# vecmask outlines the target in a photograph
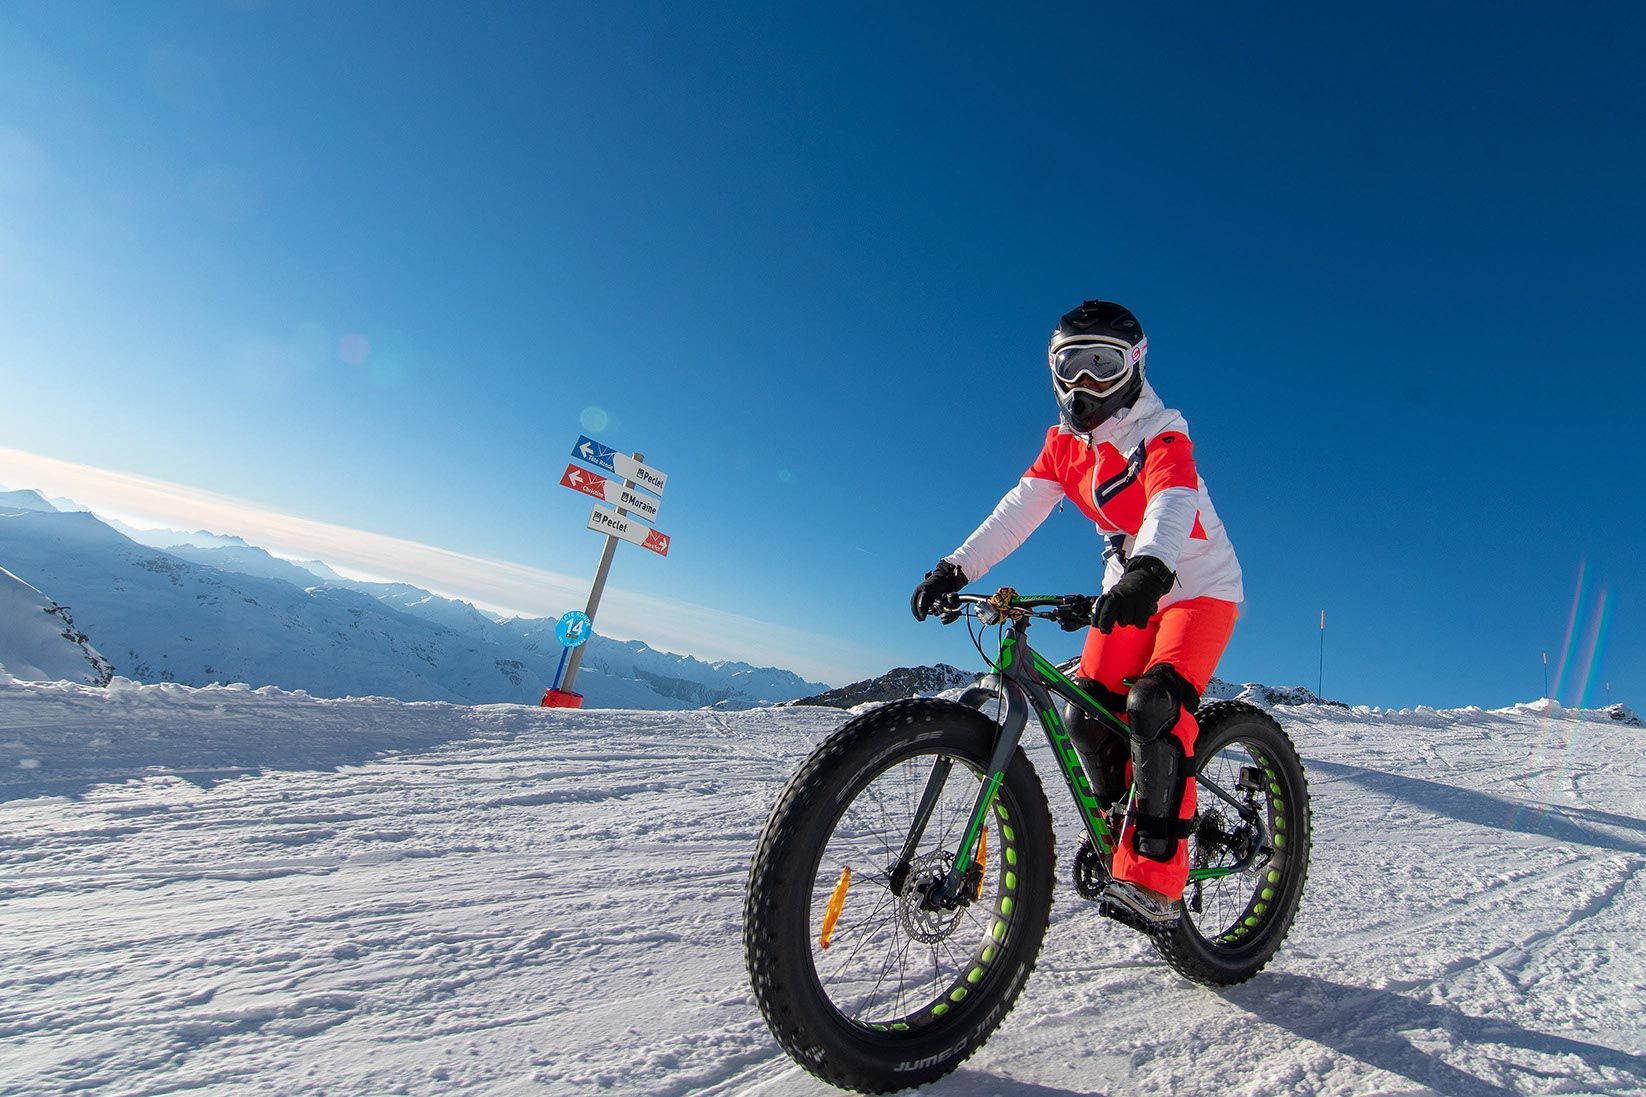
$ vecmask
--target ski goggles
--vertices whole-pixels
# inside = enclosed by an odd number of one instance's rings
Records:
[[[1065,343],[1048,351],[1048,360],[1057,386],[1064,392],[1077,388],[1087,389],[1102,397],[1128,381],[1134,368],[1141,362],[1146,351],[1146,340],[1132,347],[1123,342],[1090,338]]]

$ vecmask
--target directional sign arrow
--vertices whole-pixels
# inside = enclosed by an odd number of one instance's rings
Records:
[[[589,437],[580,435],[571,456],[586,463],[615,473],[621,478],[632,481],[638,486],[658,496],[662,496],[667,480],[667,475]]]
[[[670,537],[637,521],[620,515],[598,504],[593,509],[586,528],[626,540],[666,557],[670,546]]]
[[[629,488],[620,482],[569,464],[560,481],[563,486],[611,503],[634,512],[648,521],[655,521],[659,506],[656,500]]]
[[[615,450],[585,436],[580,436],[572,452],[572,456],[591,464],[609,471],[615,471],[612,458],[617,455]]]

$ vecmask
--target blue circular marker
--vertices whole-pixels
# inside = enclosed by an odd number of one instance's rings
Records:
[[[592,634],[592,622],[588,615],[581,611],[569,611],[559,618],[555,627],[556,638],[567,648],[578,647],[587,641]]]

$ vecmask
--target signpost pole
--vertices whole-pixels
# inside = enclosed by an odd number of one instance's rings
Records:
[[[1324,651],[1325,619],[1325,610],[1322,609],[1320,615],[1320,643],[1319,666],[1316,696],[1323,699],[1323,673]]]
[[[592,623],[602,596],[618,541],[617,536],[608,534],[585,610]],[[572,650],[564,676],[559,688],[565,691],[571,691],[587,645],[582,645]],[[631,455],[636,462],[644,462],[643,454],[636,452]],[[636,486],[633,481],[624,480],[625,487],[632,489]],[[627,517],[628,511],[618,507],[617,514]]]

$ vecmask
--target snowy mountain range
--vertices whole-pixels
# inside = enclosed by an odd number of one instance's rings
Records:
[[[848,709],[867,702],[888,701],[914,696],[928,695],[972,685],[979,677],[978,672],[963,670],[941,662],[937,665],[895,668],[885,674],[797,700],[791,704]]]
[[[0,492],[0,563],[43,597],[71,606],[76,626],[90,636],[117,674],[140,681],[185,683],[240,682],[304,690],[319,696],[380,696],[474,704],[498,702],[535,703],[553,675],[561,650],[550,619],[500,617],[407,584],[353,582],[319,563],[298,565],[230,536],[146,531],[148,541],[177,538],[168,548],[141,543],[88,511],[61,511],[35,491]],[[590,707],[665,709],[752,707],[818,692],[826,687],[785,670],[729,661],[712,663],[598,635],[589,644],[576,685]]]
[[[979,677],[979,673],[941,664],[897,668],[885,674],[789,702],[793,704],[849,709],[861,704],[890,701],[908,697],[939,694],[972,686]],[[1236,684],[1212,677],[1203,700],[1240,700],[1266,708],[1282,705],[1320,704],[1348,708],[1342,702],[1324,699],[1302,686],[1277,687],[1256,683]],[[1078,658],[1059,665],[1059,669],[1072,676],[1078,664]]]

